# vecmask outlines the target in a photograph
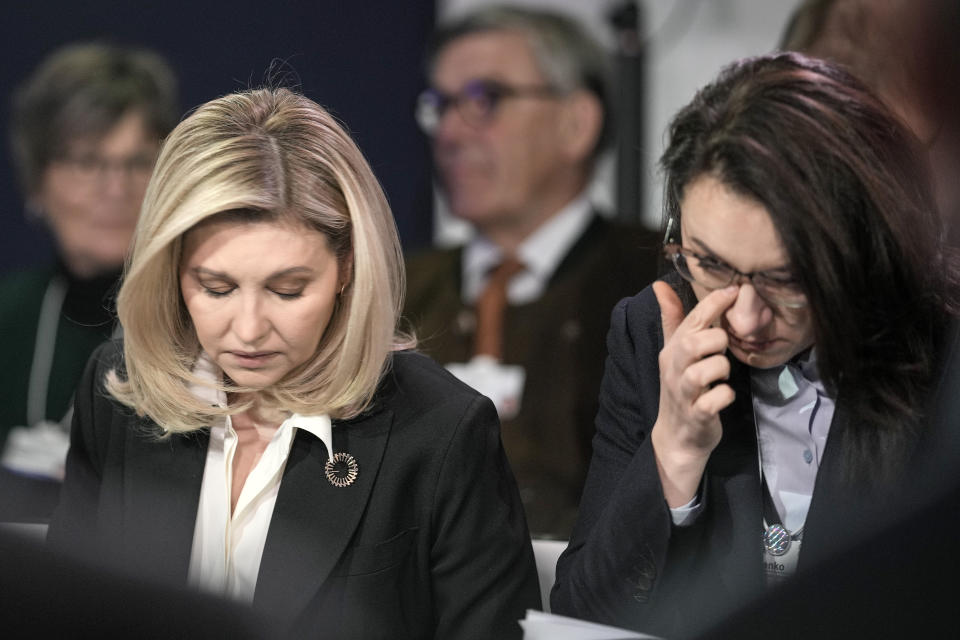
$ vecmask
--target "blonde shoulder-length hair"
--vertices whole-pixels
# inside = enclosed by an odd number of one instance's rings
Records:
[[[397,332],[404,285],[402,257],[395,224],[384,194],[360,150],[334,118],[316,103],[286,89],[259,89],[225,96],[204,104],[178,125],[165,141],[145,198],[116,304],[124,334],[124,368],[107,373],[106,387],[114,398],[156,422],[166,434],[208,427],[216,417],[239,409],[212,407],[191,390],[191,385],[212,384],[193,374],[201,349],[179,289],[179,271],[184,235],[202,221],[220,214],[240,216],[243,220],[297,221],[323,233],[349,279],[313,358],[259,395],[266,404],[298,413],[327,413],[336,418],[352,418],[369,405],[394,350],[413,346],[414,338]],[[215,387],[225,391],[245,391],[220,381]],[[282,247],[264,247],[264,251],[283,251]]]

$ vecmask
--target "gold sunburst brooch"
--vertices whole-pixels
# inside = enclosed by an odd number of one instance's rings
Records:
[[[333,455],[332,459],[328,460],[325,465],[325,475],[329,482],[336,487],[345,487],[350,486],[354,482],[358,475],[359,469],[356,459],[350,454],[345,452],[340,452]]]

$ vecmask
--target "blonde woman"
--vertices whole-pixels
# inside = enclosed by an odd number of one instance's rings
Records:
[[[148,190],[117,304],[125,340],[105,345],[94,354],[79,388],[64,492],[48,538],[60,548],[81,546],[145,575],[250,602],[292,634],[336,638],[509,637],[520,633],[516,620],[539,603],[536,573],[518,493],[500,444],[494,406],[425,357],[405,350],[413,340],[396,332],[403,287],[401,256],[393,220],[381,189],[358,148],[330,115],[310,100],[281,88],[230,95],[207,103],[179,125],[165,142]]]

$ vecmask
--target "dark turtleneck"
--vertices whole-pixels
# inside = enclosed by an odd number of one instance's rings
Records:
[[[37,328],[42,301],[50,283],[55,278],[62,278],[67,286],[56,334],[55,350],[46,403],[47,420],[59,421],[68,409],[74,388],[93,349],[112,334],[115,324],[115,298],[120,272],[120,268],[89,278],[79,278],[69,273],[62,259],[58,258],[52,266],[6,274],[0,278],[0,334],[4,341],[4,364],[0,371],[0,448],[10,427],[25,425],[27,418],[27,402],[30,374],[37,337]]]
[[[109,336],[115,316],[115,300],[121,273],[120,267],[89,278],[81,278],[70,273],[62,259],[58,256],[53,273],[65,279],[68,286],[61,313],[64,317],[75,323],[88,326],[104,326]]]

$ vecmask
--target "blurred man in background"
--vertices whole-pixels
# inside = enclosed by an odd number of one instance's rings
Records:
[[[495,401],[501,418],[503,441],[523,497],[530,529],[535,537],[568,538],[589,462],[610,311],[619,299],[638,291],[656,276],[658,236],[641,230],[616,226],[599,215],[585,194],[598,156],[612,137],[606,55],[575,21],[555,14],[526,9],[497,7],[478,11],[440,29],[434,39],[429,62],[430,86],[419,98],[416,118],[431,137],[439,185],[454,215],[470,223],[477,234],[463,247],[428,252],[408,260],[408,289],[405,315],[419,334],[421,348]]]

